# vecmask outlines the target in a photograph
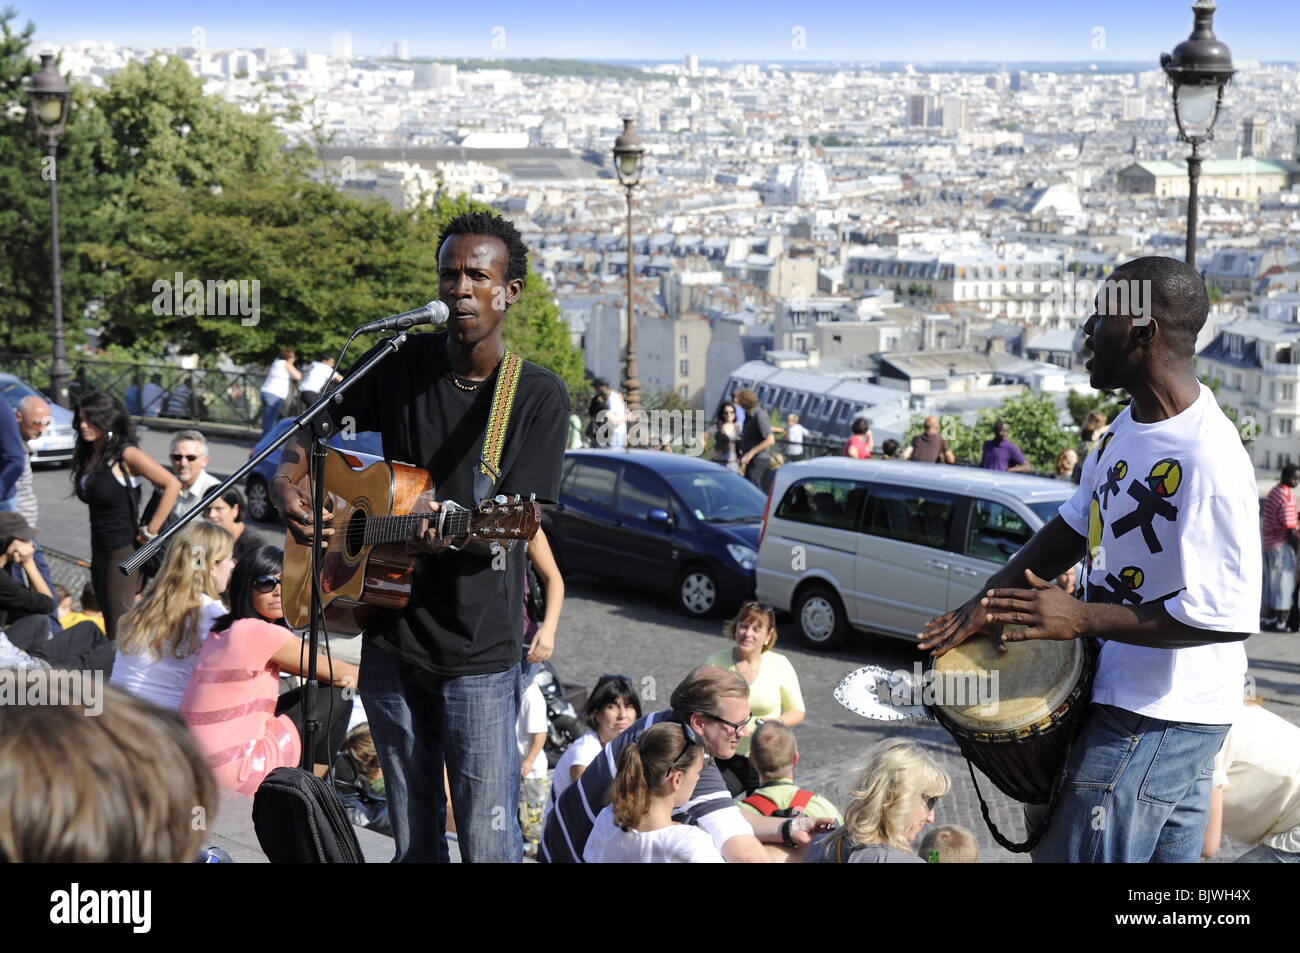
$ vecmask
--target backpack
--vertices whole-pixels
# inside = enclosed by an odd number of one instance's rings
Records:
[[[255,831],[262,850],[272,863],[364,863],[364,857],[347,812],[330,782],[300,768],[282,766],[272,770],[255,793],[252,813]]]
[[[814,796],[812,792],[802,789],[798,789],[789,806],[783,809],[778,809],[775,802],[763,795],[756,792],[745,798],[743,802],[766,816],[781,817],[793,817],[802,815],[807,805]]]

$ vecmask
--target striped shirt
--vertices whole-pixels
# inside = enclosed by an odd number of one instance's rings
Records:
[[[16,495],[15,506],[18,513],[22,515],[32,529],[36,529],[38,520],[38,503],[33,484],[33,473],[30,460],[30,451],[25,453],[23,471],[16,484]]]
[[[645,716],[604,747],[582,775],[563,792],[545,823],[541,846],[542,860],[553,863],[581,862],[584,848],[599,815],[607,801],[607,794],[616,773],[617,758],[623,747],[636,740],[653,725],[663,721],[682,721],[671,709],[664,709]],[[697,825],[710,835],[720,852],[726,840],[739,835],[754,836],[753,828],[743,817],[716,766],[711,764],[702,770],[692,798],[674,814],[674,820]]]
[[[1286,542],[1288,530],[1297,529],[1297,513],[1294,490],[1279,482],[1268,495],[1262,511],[1261,534],[1264,553],[1270,552]]]

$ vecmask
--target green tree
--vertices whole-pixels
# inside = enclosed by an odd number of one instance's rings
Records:
[[[1099,391],[1086,395],[1071,389],[1066,397],[1067,407],[1076,426],[1082,426],[1087,414],[1093,410],[1101,410],[1107,417],[1107,421],[1113,421],[1123,409],[1120,399],[1110,391]]]
[[[978,465],[981,459],[983,443],[993,438],[993,425],[999,419],[1005,420],[1010,431],[1010,440],[1020,448],[1031,465],[1035,470],[1052,471],[1059,451],[1074,444],[1075,435],[1059,426],[1057,408],[1049,395],[1026,390],[1021,393],[1007,398],[995,408],[987,408],[981,411],[974,426],[968,426],[953,416],[943,416],[940,420],[940,431],[959,462]],[[914,417],[906,433],[905,444],[922,431],[924,415]]]
[[[100,233],[106,208],[116,204],[116,184],[111,173],[101,178],[92,157],[103,130],[102,118],[92,106],[88,90],[71,82],[67,122],[58,142],[57,162],[51,163],[45,158],[45,140],[38,133],[30,113],[27,82],[41,68],[38,60],[26,55],[36,28],[30,22],[18,32],[13,26],[17,13],[12,8],[0,12],[0,290],[0,349],[49,353],[52,321],[51,214],[50,195],[51,179],[58,185],[61,285],[65,326],[70,345],[83,339],[79,318],[99,290],[101,279],[97,266],[78,253],[78,242]]]

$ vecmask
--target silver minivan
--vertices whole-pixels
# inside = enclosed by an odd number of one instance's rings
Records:
[[[853,628],[912,640],[929,619],[963,603],[1044,524],[1077,489],[1073,484],[1036,476],[938,464],[826,457],[784,465],[776,471],[770,491],[759,549],[756,590],[758,599],[790,612],[803,639],[816,648],[829,649],[845,643]]]

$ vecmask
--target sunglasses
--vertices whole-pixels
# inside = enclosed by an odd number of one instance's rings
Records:
[[[187,454],[178,454],[174,453],[170,455],[171,461],[178,463],[182,461],[194,462],[198,459],[200,455]]]
[[[753,716],[752,714],[745,719],[737,723],[733,723],[714,714],[705,712],[701,714],[722,724],[728,727],[734,736],[738,738],[740,731],[744,729]]]
[[[928,796],[922,795],[921,798],[928,812],[933,811],[939,799],[939,796]]]
[[[252,590],[260,594],[268,594],[274,591],[277,587],[281,585],[281,578],[278,576],[268,574],[257,577],[252,584]]]

